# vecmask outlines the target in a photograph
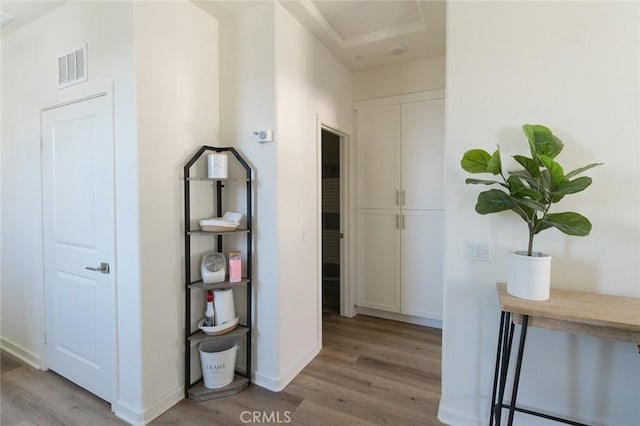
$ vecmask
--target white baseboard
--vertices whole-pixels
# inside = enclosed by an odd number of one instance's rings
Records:
[[[179,402],[184,398],[184,387],[180,386],[163,397],[150,407],[143,410],[137,410],[121,402],[117,402],[112,405],[112,410],[116,416],[134,426],[142,426],[148,424]]]
[[[442,329],[442,321],[440,320],[408,315],[392,312],[382,311],[358,306],[355,311],[360,314],[409,323],[434,328]]]
[[[30,366],[36,369],[43,369],[41,357],[26,349],[17,344],[14,343],[3,337],[0,340],[0,348],[10,354],[19,359]]]
[[[445,406],[441,402],[439,406],[437,419],[441,422],[447,425],[456,426],[483,426],[488,425],[488,421],[479,419],[474,417],[470,417],[466,415],[460,413]]]
[[[322,347],[321,343],[317,343],[310,352],[297,363],[287,372],[279,378],[275,378],[264,375],[258,372],[255,373],[254,378],[254,383],[257,385],[275,392],[280,392],[311,362],[320,351]]]

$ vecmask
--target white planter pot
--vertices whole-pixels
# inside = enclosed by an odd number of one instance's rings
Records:
[[[547,300],[549,297],[550,286],[551,256],[538,252],[534,252],[532,256],[527,256],[527,251],[517,251],[513,252],[509,252],[507,266],[507,292],[516,297],[524,299],[540,301]]]

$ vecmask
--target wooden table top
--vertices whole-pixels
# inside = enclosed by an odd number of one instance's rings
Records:
[[[524,315],[557,322],[566,322],[628,332],[635,336],[640,335],[640,298],[622,297],[585,292],[551,289],[549,299],[545,301],[532,301],[515,297],[507,293],[505,283],[497,283],[497,289],[501,310],[518,315]]]

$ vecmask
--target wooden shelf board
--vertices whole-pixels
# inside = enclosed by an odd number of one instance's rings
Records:
[[[188,390],[188,398],[198,401],[202,401],[226,397],[239,393],[247,387],[249,382],[248,378],[236,374],[232,383],[224,387],[216,389],[212,389],[205,387],[203,381],[201,381]]]
[[[208,335],[200,330],[187,338],[192,343],[199,343],[211,340],[218,340],[235,338],[243,336],[250,331],[246,326],[238,325],[235,329],[225,334],[214,336]]]
[[[209,290],[213,289],[215,290],[222,289],[231,288],[239,286],[245,286],[249,283],[250,279],[243,279],[239,282],[232,282],[226,281],[218,283],[205,284],[200,280],[188,285],[189,288],[200,288],[205,290]]]

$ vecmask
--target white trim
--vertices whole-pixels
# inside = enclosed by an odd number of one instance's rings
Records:
[[[126,404],[119,401],[115,402],[111,406],[113,414],[131,425],[136,426],[144,426],[144,411],[134,409]]]
[[[317,187],[317,259],[316,266],[318,294],[317,329],[317,341],[322,342],[322,200],[322,129],[326,130],[338,136],[340,140],[340,231],[343,235],[340,244],[340,315],[351,317],[355,315],[353,308],[354,302],[352,289],[355,283],[351,279],[352,263],[350,249],[353,243],[352,222],[351,218],[353,194],[351,182],[353,167],[350,154],[353,149],[352,139],[349,134],[341,130],[336,126],[331,125],[317,116],[316,124],[317,130],[316,155],[317,161],[316,171]]]
[[[155,403],[150,407],[145,409],[143,413],[143,420],[146,425],[171,408],[180,401],[184,399],[184,386],[180,386],[175,389],[167,394]]]
[[[448,425],[465,426],[483,426],[489,423],[485,420],[484,420],[462,414],[454,410],[443,405],[441,399],[439,406],[437,418],[441,422]]]
[[[321,342],[317,342],[310,352],[292,367],[289,371],[277,378],[273,378],[259,373],[255,373],[254,384],[275,392],[280,392],[311,362],[320,351],[322,347]]]
[[[409,323],[433,328],[442,329],[442,322],[441,320],[408,315],[393,312],[389,312],[357,306],[355,309],[358,314],[366,315],[376,317]]]
[[[393,105],[437,99],[441,99],[445,97],[445,89],[433,90],[417,92],[403,95],[384,97],[365,100],[354,102],[354,109],[360,109],[383,106]]]
[[[30,366],[36,369],[43,369],[43,365],[41,357],[39,357],[34,353],[11,341],[3,337],[0,340],[0,348]]]

